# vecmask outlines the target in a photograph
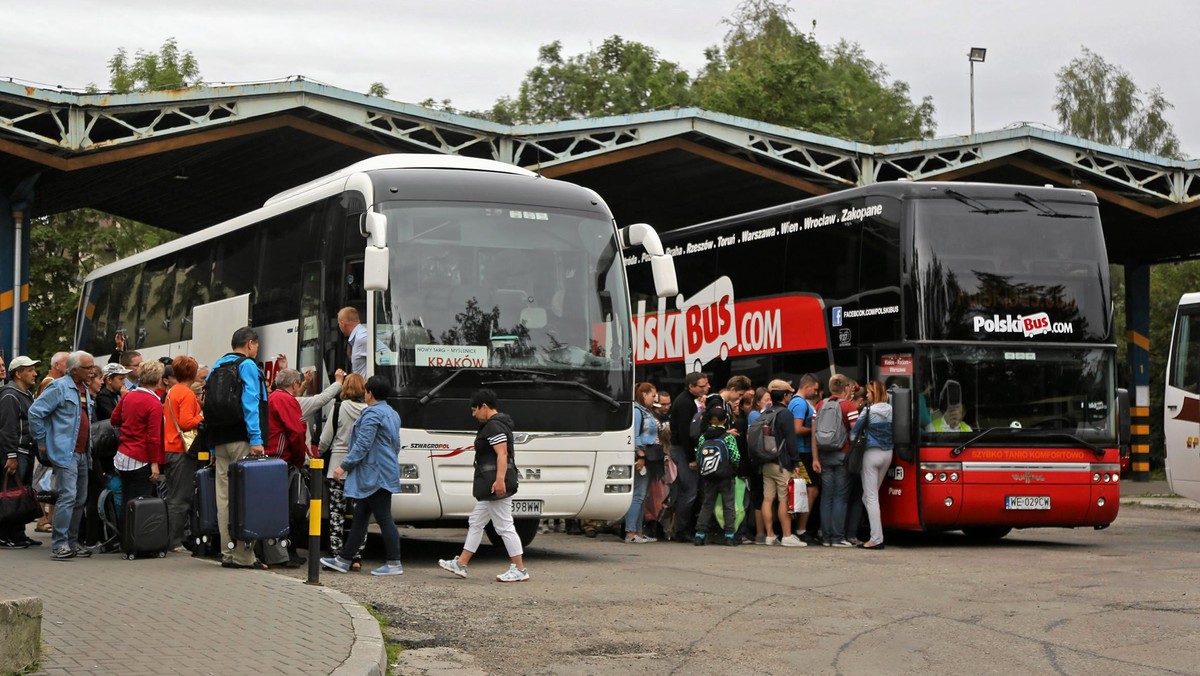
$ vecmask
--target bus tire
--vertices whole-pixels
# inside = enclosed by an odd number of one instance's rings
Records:
[[[514,525],[523,548],[528,547],[538,533],[539,530],[540,520],[536,519],[514,519]],[[490,521],[485,527],[485,532],[491,544],[496,547],[501,548],[505,547],[502,539],[495,530]]]
[[[987,542],[1001,539],[1007,535],[1013,529],[1010,527],[971,527],[962,529],[963,534],[970,540],[978,542]]]

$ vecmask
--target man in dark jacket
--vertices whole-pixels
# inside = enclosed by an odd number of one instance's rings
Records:
[[[698,484],[698,475],[696,469],[695,450],[700,434],[692,435],[693,419],[705,409],[705,399],[709,389],[709,378],[701,372],[688,373],[685,379],[687,391],[679,395],[672,404],[669,412],[671,441],[670,454],[677,471],[677,478],[671,489],[676,492],[674,503],[675,521],[673,539],[677,542],[689,543],[693,541],[693,523]]]
[[[110,362],[103,367],[102,371],[103,385],[100,391],[95,397],[96,417],[97,421],[109,419],[119,400],[125,385],[125,377],[131,371],[117,362]]]
[[[4,459],[5,465],[4,472],[11,478],[19,478],[22,484],[28,485],[32,482],[33,462],[36,452],[36,446],[29,428],[27,411],[33,402],[33,391],[37,382],[36,364],[40,363],[25,356],[17,356],[7,369],[12,379],[0,389],[0,454]],[[33,545],[41,545],[40,541],[29,538],[25,531],[25,524],[9,524],[0,527],[0,548],[26,548]]]

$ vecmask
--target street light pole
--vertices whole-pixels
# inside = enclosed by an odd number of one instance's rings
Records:
[[[986,48],[972,47],[968,53],[970,68],[970,134],[973,136],[975,132],[975,108],[974,85],[974,64],[977,62],[984,62],[986,57]]]

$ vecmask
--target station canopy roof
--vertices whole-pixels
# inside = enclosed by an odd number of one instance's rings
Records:
[[[192,232],[261,206],[270,196],[373,155],[398,152],[445,153],[499,160],[593,188],[606,200],[620,224],[643,222],[669,229],[877,181],[898,180],[974,181],[1084,188],[1095,192],[1100,200],[1110,259],[1114,263],[1152,263],[1200,257],[1200,177],[1200,160],[1179,161],[1102,145],[1037,127],[1023,126],[972,135],[885,145],[867,145],[699,109],[677,109],[605,118],[510,126],[356,93],[299,79],[289,81],[129,94],[81,94],[0,82],[0,193],[15,205],[27,204],[34,216],[88,207],[181,233]]]

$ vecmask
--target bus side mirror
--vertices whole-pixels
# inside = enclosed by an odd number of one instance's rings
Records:
[[[912,424],[913,418],[912,391],[907,388],[895,388],[890,391],[890,397],[893,409],[893,440],[898,457],[907,461],[911,461],[913,456],[912,452],[913,436]]]
[[[1126,457],[1125,451],[1131,441],[1131,408],[1129,391],[1123,387],[1116,390],[1117,397],[1118,417],[1118,445],[1121,450],[1120,457]]]
[[[622,249],[642,245],[650,256],[651,269],[658,297],[670,297],[678,294],[678,284],[673,257],[666,254],[656,231],[649,224],[637,223],[626,227],[619,232]]]
[[[360,233],[368,239],[364,254],[363,286],[366,291],[384,291],[388,288],[389,264],[389,251],[386,245],[386,235],[387,219],[384,214],[376,212],[367,212],[362,215],[360,223]]]

